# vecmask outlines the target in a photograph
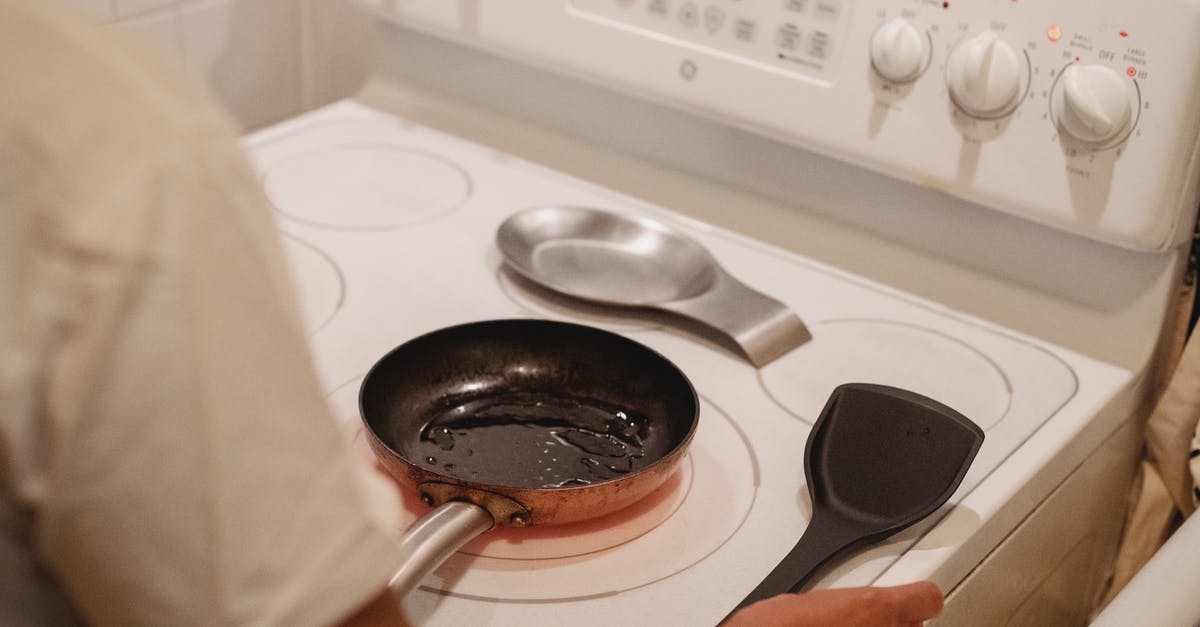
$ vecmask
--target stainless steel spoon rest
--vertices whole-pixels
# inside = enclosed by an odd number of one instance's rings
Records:
[[[681,315],[723,334],[737,345],[752,364],[760,368],[812,338],[805,325],[786,305],[745,285],[724,271],[708,250],[695,241],[658,222],[646,218],[626,216],[590,208],[549,206],[526,209],[511,216],[497,229],[496,242],[509,267],[528,279],[565,295],[607,305],[650,308]]]

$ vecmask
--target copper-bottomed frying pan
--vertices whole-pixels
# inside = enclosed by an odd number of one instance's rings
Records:
[[[494,526],[527,526],[581,521],[619,510],[649,495],[676,471],[695,432],[699,417],[697,395],[685,375],[661,354],[622,336],[586,326],[542,320],[495,320],[450,327],[411,340],[382,357],[365,377],[360,393],[360,409],[372,449],[389,474],[435,509],[411,526],[402,543],[403,563],[392,584],[393,590],[406,593],[464,543]]]

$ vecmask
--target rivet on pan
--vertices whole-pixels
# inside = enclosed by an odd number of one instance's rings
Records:
[[[426,505],[432,507],[435,505],[435,501],[433,497],[428,493],[422,492],[419,497],[422,502]]]
[[[511,515],[510,518],[510,524],[513,526],[522,527],[527,525],[528,521],[526,515],[522,513],[518,512]]]

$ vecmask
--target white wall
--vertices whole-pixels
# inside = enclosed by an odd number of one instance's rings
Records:
[[[56,0],[79,9],[102,22],[130,30],[155,41],[200,75],[246,130],[263,126],[353,93],[363,81],[369,56],[371,32],[361,8],[352,0]]]
[[[103,22],[134,31],[155,41],[170,53],[179,55],[186,65],[198,73],[247,130],[299,113],[305,107],[304,46],[302,38],[307,11],[301,0],[57,0],[80,9]]]
[[[373,30],[367,16],[367,10],[355,0],[303,0],[306,8],[302,39],[307,51],[304,74],[305,90],[305,106],[310,107],[344,97],[357,91],[366,75],[373,50]],[[448,3],[454,0],[442,0]]]

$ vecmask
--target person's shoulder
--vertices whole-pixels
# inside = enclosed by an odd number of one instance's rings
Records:
[[[0,0],[0,147],[0,204],[14,214],[36,213],[76,247],[135,250],[141,243],[121,240],[108,223],[116,216],[145,221],[166,211],[190,207],[199,200],[173,204],[156,201],[153,195],[186,189],[227,188],[235,176],[246,179],[246,164],[236,127],[195,78],[170,53],[115,27],[101,25],[48,1]]]
[[[52,140],[83,146],[96,139],[96,132],[107,128],[106,134],[122,133],[127,143],[135,146],[141,138],[153,142],[171,134],[193,135],[200,131],[233,131],[232,123],[196,79],[169,52],[116,27],[102,25],[54,2],[17,0],[0,0],[0,83],[6,87],[0,93],[0,125],[24,129],[43,129]]]

